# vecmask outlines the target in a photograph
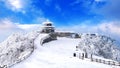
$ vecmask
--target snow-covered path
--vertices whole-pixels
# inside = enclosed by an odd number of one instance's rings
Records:
[[[45,35],[41,35],[35,40],[35,44],[36,48],[31,56],[22,62],[18,64],[17,64],[11,68],[113,68],[110,66],[98,63],[87,61],[89,60],[83,60],[73,57],[72,56],[72,55],[75,50],[75,46],[78,45],[80,39],[76,39],[64,38],[57,38],[59,39],[48,43],[46,43],[42,46],[40,45],[40,41],[42,37],[47,36]]]

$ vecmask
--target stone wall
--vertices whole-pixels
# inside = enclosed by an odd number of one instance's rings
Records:
[[[50,33],[49,36],[43,39],[42,44],[47,43],[54,40],[57,40],[57,35],[54,33]]]

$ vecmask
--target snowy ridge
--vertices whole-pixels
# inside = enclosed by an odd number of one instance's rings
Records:
[[[13,65],[13,68],[37,68],[41,67],[39,64],[39,60],[41,57],[40,52],[41,54],[41,48],[44,46],[41,46],[41,42],[43,38],[47,38],[48,36],[48,34],[39,34],[39,35],[34,41],[35,48],[34,52],[29,56],[31,57],[29,57],[24,61],[17,65],[17,63],[14,67]],[[38,67],[38,65],[39,65],[39,66]]]
[[[1,67],[5,65],[8,66],[8,67],[13,65],[25,59],[26,58],[33,52],[34,48],[34,39],[41,33],[38,31],[34,31],[26,34],[18,33],[12,34],[12,35],[8,37],[8,39],[1,43],[0,46],[0,65]]]
[[[92,54],[98,56],[100,56],[104,58],[115,60],[120,61],[120,55],[119,57],[120,53],[120,49],[115,45],[114,40],[113,40],[109,37],[104,36],[100,35],[91,35],[83,34],[81,37],[81,42],[80,40],[79,46],[80,50],[84,50],[83,51],[88,53],[89,55]]]

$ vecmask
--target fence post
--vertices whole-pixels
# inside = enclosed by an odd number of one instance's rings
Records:
[[[97,63],[98,61],[98,59],[94,59],[96,60]]]
[[[120,63],[119,61],[119,65],[120,67]]]
[[[82,53],[82,60],[84,60],[84,53]]]
[[[113,60],[113,65],[115,65],[115,62]]]
[[[81,54],[79,52],[79,59],[81,59]]]
[[[104,65],[105,64],[105,60],[103,60]]]
[[[73,57],[76,57],[76,53],[73,53]]]
[[[99,63],[101,63],[101,59],[99,59]]]
[[[85,54],[85,58],[88,58],[88,55],[86,51]]]
[[[108,65],[110,65],[110,61],[108,61]]]
[[[93,61],[93,58],[91,53],[91,61]]]

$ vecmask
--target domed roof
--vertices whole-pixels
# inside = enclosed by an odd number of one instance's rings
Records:
[[[44,25],[49,24],[53,24],[53,22],[51,22],[48,20],[42,23]]]

